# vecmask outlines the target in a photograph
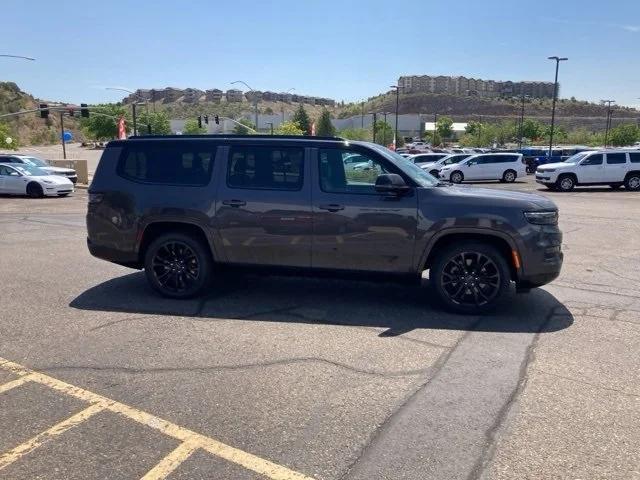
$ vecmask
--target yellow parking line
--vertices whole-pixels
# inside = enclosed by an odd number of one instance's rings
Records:
[[[4,384],[0,385],[0,394],[19,386],[32,380],[32,379],[31,375],[25,375],[15,380],[8,382]]]
[[[39,383],[66,394],[93,404],[83,412],[96,408],[120,414],[130,419],[154,429],[183,442],[183,449],[179,447],[171,453],[153,469],[148,474],[159,466],[170,464],[175,468],[188,457],[187,453],[188,447],[199,448],[219,457],[274,480],[313,480],[312,478],[265,459],[210,438],[145,412],[75,386],[38,372],[33,371],[13,362],[0,358],[0,368],[10,371],[19,375],[28,375],[31,381]],[[5,466],[2,462],[6,457],[11,459],[10,463],[34,448],[53,435],[58,435],[72,426],[64,427],[80,413],[75,416],[55,426],[19,447],[0,457],[0,469]],[[27,451],[16,456],[16,449],[31,445],[35,439],[37,443]]]
[[[188,441],[182,443],[175,449],[162,459],[158,464],[142,477],[142,480],[158,480],[165,479],[170,474],[191,455],[194,451],[198,449],[198,445]]]
[[[91,417],[105,408],[104,404],[95,404],[57,424],[27,441],[19,445],[8,452],[0,456],[0,471],[4,468],[22,457],[52,438],[63,433]]]

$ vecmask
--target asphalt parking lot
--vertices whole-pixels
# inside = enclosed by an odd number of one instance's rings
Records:
[[[98,478],[336,479],[601,479],[640,479],[640,264],[640,195],[621,190],[580,188],[570,193],[549,192],[536,185],[530,175],[524,182],[486,186],[539,192],[559,204],[565,262],[561,276],[549,286],[516,296],[500,311],[484,317],[466,317],[445,313],[432,303],[425,287],[309,278],[241,276],[220,280],[206,298],[187,301],[161,300],[148,289],[142,273],[91,258],[85,244],[86,190],[79,190],[69,198],[32,199],[0,197],[0,479]]]

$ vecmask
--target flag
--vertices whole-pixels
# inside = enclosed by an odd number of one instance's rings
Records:
[[[311,126],[311,136],[316,136],[316,125],[314,121]]]
[[[127,138],[126,133],[126,125],[124,117],[121,117],[118,121],[118,139],[122,140]]]

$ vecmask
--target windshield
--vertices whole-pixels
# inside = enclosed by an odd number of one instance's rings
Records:
[[[437,179],[421,168],[413,163],[407,162],[405,158],[393,151],[392,151],[385,147],[375,144],[367,144],[389,160],[399,169],[417,183],[420,187],[428,187],[435,186],[440,183]]]
[[[48,167],[49,165],[44,161],[38,158],[34,157],[20,157],[25,163],[26,164],[33,166],[40,167]]]
[[[12,166],[22,174],[26,176],[46,176],[50,174],[34,165],[27,164],[16,164]]]
[[[456,164],[469,157],[471,155],[467,155],[461,154],[463,155],[455,155],[442,159],[442,165],[445,165]]]
[[[574,155],[564,160],[564,163],[576,164],[586,157],[589,152],[582,152]]]

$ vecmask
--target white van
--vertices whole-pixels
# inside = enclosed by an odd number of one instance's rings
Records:
[[[615,189],[623,185],[627,190],[640,191],[640,151],[618,150],[598,150],[577,153],[563,162],[542,165],[536,169],[536,181],[544,185],[551,190],[570,191],[577,185],[608,185]]]
[[[487,180],[497,180],[510,183],[515,181],[519,177],[526,177],[526,165],[524,162],[522,154],[508,153],[489,153],[473,155],[466,159],[458,163],[444,166],[440,169],[440,178],[455,183],[460,183],[464,181]]]

